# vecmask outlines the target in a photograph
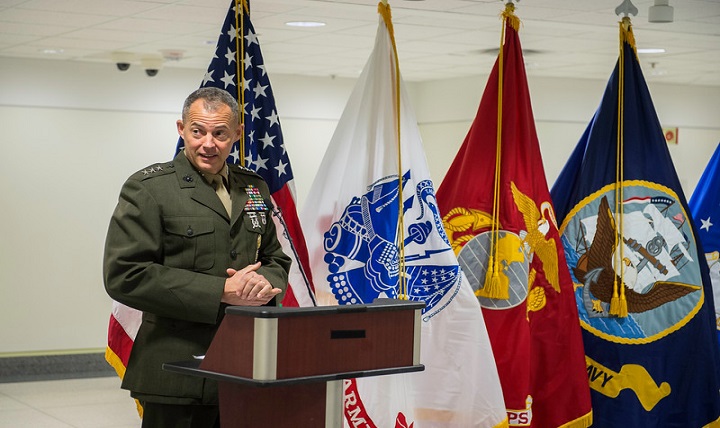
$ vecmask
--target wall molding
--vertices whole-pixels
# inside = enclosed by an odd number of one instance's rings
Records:
[[[63,379],[86,378],[116,376],[114,369],[105,361],[104,353],[86,353],[84,354],[50,355],[34,356],[4,357],[0,358],[0,383],[57,380]]]

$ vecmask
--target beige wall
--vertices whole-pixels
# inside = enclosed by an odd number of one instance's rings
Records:
[[[156,78],[149,78],[139,69],[120,74],[112,65],[72,62],[0,59],[0,198],[0,356],[37,352],[50,353],[104,348],[110,302],[102,287],[101,262],[106,227],[124,179],[134,171],[172,156],[177,138],[174,124],[185,96],[198,86],[204,71],[164,68]],[[292,161],[299,204],[301,208],[317,169],[354,83],[351,79],[314,78],[270,74],[287,147]],[[487,75],[470,78],[409,84],[433,178],[438,186],[474,118]],[[598,105],[607,81],[543,79],[529,79],[531,94],[548,181],[553,182]],[[720,137],[720,88],[673,86],[650,86],[662,124],[680,127],[680,144],[670,149],[687,196],[691,193]]]

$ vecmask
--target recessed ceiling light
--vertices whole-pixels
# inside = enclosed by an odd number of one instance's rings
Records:
[[[468,52],[471,54],[476,54],[497,56],[499,53],[499,48],[488,48],[486,49],[481,49],[475,50]],[[546,51],[535,49],[523,49],[522,51],[523,55],[535,55],[542,54]]]
[[[45,49],[41,49],[41,52],[45,54],[51,55],[55,55],[64,53],[64,49],[47,48]]]
[[[663,48],[638,48],[637,50],[638,54],[643,54],[660,53],[664,53],[667,51]]]
[[[326,25],[326,23],[325,22],[313,21],[290,21],[285,23],[285,25],[295,27],[321,27]]]

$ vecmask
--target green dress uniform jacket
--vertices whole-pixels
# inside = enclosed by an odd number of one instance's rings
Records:
[[[257,270],[275,287],[285,289],[291,261],[282,251],[269,209],[263,201],[271,200],[267,184],[253,171],[229,164],[228,179],[232,203],[231,218],[214,190],[181,152],[170,162],[149,167],[131,176],[124,184],[107,233],[104,258],[104,282],[107,293],[115,300],[143,312],[142,322],[133,346],[122,384],[138,400],[171,404],[212,404],[217,402],[216,383],[202,378],[169,372],[162,369],[162,363],[192,360],[196,356],[204,355],[222,319],[226,305],[221,303],[228,268],[239,270],[259,260],[263,265]],[[284,293],[275,297],[275,302],[281,302]]]

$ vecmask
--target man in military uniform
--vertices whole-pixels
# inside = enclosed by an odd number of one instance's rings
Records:
[[[150,166],[132,175],[123,186],[107,234],[104,258],[104,279],[106,292],[115,300],[143,312],[142,322],[135,340],[122,385],[144,406],[143,427],[219,427],[216,383],[206,379],[164,371],[161,365],[166,362],[185,361],[205,354],[228,305],[258,306],[275,304],[280,301],[287,284],[287,274],[291,261],[282,251],[268,207],[270,196],[266,183],[256,174],[245,168],[225,163],[233,143],[242,137],[242,127],[238,123],[238,103],[225,91],[215,88],[202,88],[192,93],[184,103],[181,120],[177,121],[178,134],[185,140],[185,149],[170,162]]]

